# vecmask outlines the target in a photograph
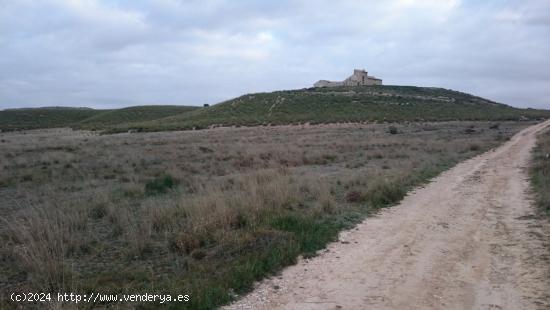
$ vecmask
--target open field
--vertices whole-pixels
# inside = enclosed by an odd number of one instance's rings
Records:
[[[418,185],[458,162],[499,145],[531,122],[424,122],[404,124],[346,124],[241,128],[222,128],[200,131],[106,135],[63,129],[6,133],[0,134],[0,214],[3,220],[1,226],[0,274],[1,306],[8,305],[4,294],[13,291],[139,292],[191,294],[191,301],[183,306],[194,309],[211,309],[250,289],[253,282],[294,262],[299,255],[312,256],[328,242],[334,241],[339,231],[350,227],[380,208],[398,202],[412,186]]]

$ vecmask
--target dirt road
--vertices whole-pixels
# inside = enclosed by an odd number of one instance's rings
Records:
[[[549,226],[533,216],[534,208],[530,202],[526,168],[537,132],[550,124],[550,121],[523,130],[500,147],[460,164],[436,178],[430,184],[411,193],[397,206],[383,210],[378,216],[367,219],[355,229],[341,234],[340,241],[332,244],[321,255],[285,269],[281,275],[259,283],[255,291],[226,309],[550,309],[550,282],[548,249],[544,243],[550,241]]]

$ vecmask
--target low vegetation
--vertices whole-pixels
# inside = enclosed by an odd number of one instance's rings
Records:
[[[530,169],[532,185],[535,193],[536,201],[542,213],[550,217],[550,138],[550,130],[547,130],[538,136],[538,142],[533,155],[533,164]]]
[[[550,116],[550,111],[516,108],[471,95],[446,89],[405,86],[356,86],[352,87],[318,88],[250,94],[188,113],[148,122],[129,123],[107,130],[111,132],[121,132],[133,129],[152,131],[187,129],[197,129],[218,126],[244,126],[294,124],[306,123],[317,124],[324,123],[373,122],[432,121],[475,120],[484,120],[495,121],[546,118]]]
[[[498,145],[530,123],[525,122],[471,122],[406,123],[393,125],[395,131],[386,124],[345,124],[236,128],[221,128],[199,131],[104,135],[86,131],[52,130],[0,133],[0,243],[0,296],[6,296],[7,292],[22,291],[190,294],[189,303],[168,305],[193,309],[210,309],[230,301],[250,289],[254,281],[273,273],[294,262],[299,255],[313,256],[329,242],[337,240],[339,231],[351,227],[366,216],[400,200],[411,187],[419,185],[456,163]],[[120,304],[89,304],[84,307],[117,308]],[[138,305],[145,310],[159,305],[150,303]],[[0,308],[9,307],[9,301],[1,300]]]
[[[85,119],[95,116],[102,111],[86,108],[49,107],[44,108],[33,108],[9,109],[0,111],[0,131],[22,130],[29,129],[45,128],[66,127],[79,122]]]
[[[186,106],[162,106],[140,106],[124,108],[107,111],[86,119],[85,119],[72,127],[101,130],[117,125],[129,123],[155,120],[188,112],[199,108],[198,107]]]
[[[100,110],[88,108],[55,107],[39,108],[8,109],[0,111],[0,131],[26,130],[30,129],[49,128],[59,128],[68,127],[84,129],[104,130],[113,126],[119,126],[126,123],[149,121],[180,114],[191,111],[199,107],[181,106],[138,106],[119,109],[107,110]]]
[[[178,106],[141,106],[110,110],[103,110],[64,108],[17,109],[0,111],[0,131],[43,128],[68,127],[76,129],[98,130],[104,133],[114,133],[140,131],[160,131],[201,129],[224,126],[255,126],[259,125],[314,124],[364,122],[396,122],[455,121],[460,120],[483,121],[530,120],[550,117],[550,111],[516,108],[471,95],[447,89],[405,86],[358,86],[352,87],[317,88],[249,94],[214,105],[202,107]]]

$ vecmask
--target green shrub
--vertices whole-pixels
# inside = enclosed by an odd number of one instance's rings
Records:
[[[472,144],[469,146],[469,150],[472,151],[478,151],[482,148],[477,144]]]
[[[170,175],[165,175],[163,176],[150,181],[145,184],[145,190],[146,194],[151,195],[166,193],[168,189],[172,188],[175,184],[176,183],[174,178]]]
[[[394,126],[390,126],[388,129],[388,132],[391,134],[396,134],[398,133],[398,129]]]
[[[100,219],[104,217],[107,213],[107,208],[106,204],[103,203],[99,203],[91,208],[89,212],[90,217],[94,219]]]
[[[398,182],[380,182],[371,187],[366,194],[366,198],[373,206],[378,207],[383,207],[397,202],[401,200],[406,194],[406,190],[404,186]]]

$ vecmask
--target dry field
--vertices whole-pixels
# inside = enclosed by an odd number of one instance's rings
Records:
[[[191,301],[185,307],[196,309],[208,309],[231,300],[251,288],[253,282],[294,262],[298,255],[313,255],[328,242],[336,239],[340,230],[350,227],[379,208],[399,201],[411,187],[418,185],[458,162],[495,147],[532,122],[443,122],[393,125],[381,124],[343,124],[337,125],[230,128],[195,131],[107,135],[101,136],[89,132],[58,129],[0,134],[0,237],[3,245],[0,250],[0,307],[14,305],[5,300],[8,293],[17,291],[139,293],[160,293],[191,294]],[[153,309],[155,304],[142,304]]]
[[[531,168],[531,179],[537,203],[542,214],[548,218],[550,215],[550,191],[547,190],[550,188],[550,129],[542,133],[538,137],[538,142],[534,152],[533,160],[533,164]]]

